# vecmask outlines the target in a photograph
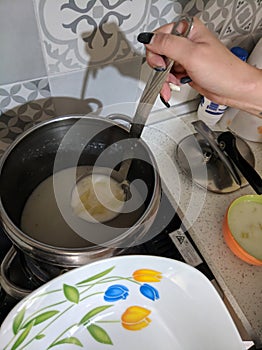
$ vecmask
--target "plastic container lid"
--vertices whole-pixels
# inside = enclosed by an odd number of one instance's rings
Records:
[[[231,47],[231,52],[242,60],[245,61],[246,61],[249,54],[248,51],[243,48],[237,46],[232,48]]]

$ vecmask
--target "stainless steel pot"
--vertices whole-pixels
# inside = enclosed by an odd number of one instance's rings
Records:
[[[143,212],[135,224],[128,228],[118,237],[113,240],[113,244],[92,245],[85,247],[67,248],[44,243],[22,231],[21,226],[21,215],[25,204],[32,191],[44,180],[57,171],[75,166],[76,156],[78,160],[78,165],[94,165],[100,155],[108,146],[112,146],[106,158],[102,160],[103,166],[111,167],[117,158],[120,159],[126,151],[122,146],[118,147],[118,143],[128,138],[129,134],[129,128],[115,121],[105,118],[89,116],[66,116],[44,122],[24,132],[3,155],[0,165],[0,207],[1,219],[4,230],[15,246],[23,252],[28,257],[41,264],[60,269],[77,267],[95,260],[115,255],[121,249],[146,239],[146,233],[153,222],[159,206],[161,190],[160,181],[154,157],[145,143],[141,139],[135,140],[136,153],[140,156],[133,160],[128,177],[130,182],[136,179],[142,180],[147,186],[147,196],[145,200]]]

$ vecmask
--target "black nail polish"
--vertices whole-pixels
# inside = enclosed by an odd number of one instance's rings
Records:
[[[137,38],[138,41],[144,44],[149,44],[154,34],[155,33],[147,32],[143,32],[139,34]]]
[[[166,70],[166,67],[154,67],[154,70],[158,72],[162,72]]]
[[[192,82],[192,79],[188,76],[181,78],[180,81],[181,84],[186,84]]]
[[[160,94],[160,99],[164,105],[168,108],[170,108],[170,104],[164,100],[162,96]]]

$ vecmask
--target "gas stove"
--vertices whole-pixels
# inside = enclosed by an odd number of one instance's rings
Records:
[[[120,255],[136,254],[160,256],[169,258],[184,262],[196,268],[204,274],[209,280],[214,281],[215,279],[211,271],[188,232],[181,226],[181,220],[166,195],[162,193],[165,203],[159,210],[150,231],[159,233],[149,240],[139,245],[128,248],[121,252]],[[35,266],[30,266],[24,254],[18,250],[17,252],[1,228],[0,230],[0,262],[9,254],[9,263],[4,272],[12,283],[22,290],[32,291],[39,287],[48,280],[48,276],[45,276],[45,271],[38,271]],[[19,301],[21,297],[17,291],[14,293],[11,288],[7,288],[3,282],[0,291],[0,325],[9,312]],[[2,274],[3,272],[3,264],[2,265]]]

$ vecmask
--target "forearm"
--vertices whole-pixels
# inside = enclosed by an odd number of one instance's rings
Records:
[[[249,65],[246,63],[243,65],[242,63],[241,69],[237,75],[235,70],[234,75],[234,79],[231,77],[227,77],[227,81],[225,78],[225,85],[223,89],[217,94],[212,91],[204,89],[193,82],[190,85],[194,88],[201,94],[205,96],[209,99],[215,102],[245,111],[262,119],[262,70]]]
[[[249,79],[243,92],[239,96],[238,101],[237,99],[235,108],[236,107],[239,109],[245,110],[247,112],[257,116],[258,117],[262,118],[262,70],[251,66]]]

